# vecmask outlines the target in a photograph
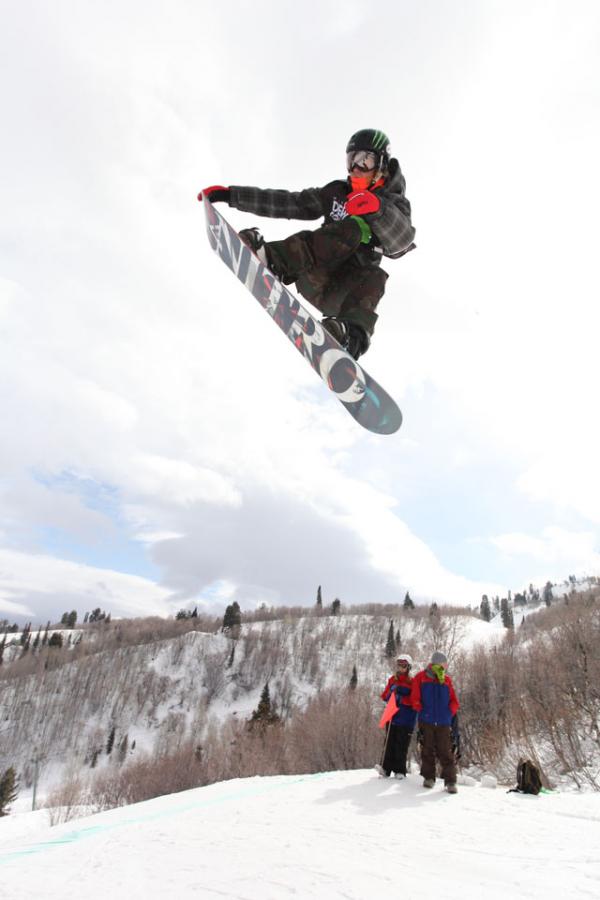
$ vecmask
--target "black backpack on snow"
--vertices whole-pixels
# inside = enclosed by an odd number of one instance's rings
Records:
[[[517,767],[517,787],[508,792],[515,792],[538,795],[542,787],[541,775],[538,767],[530,760],[525,760],[521,759]]]

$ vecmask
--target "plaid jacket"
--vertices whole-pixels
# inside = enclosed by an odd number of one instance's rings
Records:
[[[323,216],[326,224],[343,219],[347,216],[344,204],[351,189],[348,180],[336,180],[321,188],[310,188],[297,192],[239,186],[230,186],[229,205],[242,211],[265,217],[307,220],[317,219]],[[358,251],[369,255],[373,261],[382,255],[393,258],[398,258],[415,247],[414,241],[415,231],[411,222],[411,206],[405,195],[405,181],[397,160],[392,158],[384,185],[374,191],[381,201],[381,207],[377,212],[363,216],[373,231],[374,239],[373,244]]]

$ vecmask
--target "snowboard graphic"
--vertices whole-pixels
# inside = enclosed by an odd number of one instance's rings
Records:
[[[204,206],[209,241],[213,249],[268,313],[357,422],[369,431],[379,434],[392,434],[400,428],[402,415],[396,403],[339,344],[305,308],[299,301],[260,261],[204,194]]]

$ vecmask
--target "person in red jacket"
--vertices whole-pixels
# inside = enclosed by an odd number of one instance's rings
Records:
[[[410,700],[418,714],[419,728],[422,734],[421,773],[424,779],[423,786],[430,789],[434,786],[436,778],[436,763],[440,764],[442,777],[447,791],[453,794],[457,792],[456,784],[457,774],[455,756],[452,747],[452,721],[459,708],[459,702],[451,678],[446,672],[447,658],[441,651],[435,651],[428,666],[416,675],[412,682]]]
[[[390,677],[384,690],[381,695],[381,699],[387,702],[394,691],[396,696],[397,711],[389,723],[388,721],[382,763],[375,766],[376,771],[383,777],[389,777],[393,771],[398,778],[406,778],[407,770],[407,755],[416,719],[416,713],[410,704],[411,682],[410,671],[412,664],[412,658],[407,654],[401,654],[396,661],[396,673]]]

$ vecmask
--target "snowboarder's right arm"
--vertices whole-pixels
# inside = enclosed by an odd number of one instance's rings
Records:
[[[306,220],[317,219],[324,215],[320,188],[310,188],[297,192],[275,189],[262,189],[254,187],[232,186],[229,189],[229,206],[241,211],[272,218],[302,219]]]

